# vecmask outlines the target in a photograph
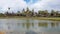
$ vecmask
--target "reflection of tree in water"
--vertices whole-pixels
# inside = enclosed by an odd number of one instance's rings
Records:
[[[54,27],[56,25],[53,23],[51,23],[51,26]]]
[[[32,23],[33,28],[34,27],[34,23]]]
[[[40,23],[39,21],[38,26],[41,27],[47,27],[48,25],[48,23]]]
[[[58,23],[51,23],[52,28],[53,27],[58,26]]]

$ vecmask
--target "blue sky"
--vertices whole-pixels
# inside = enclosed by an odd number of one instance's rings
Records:
[[[29,0],[23,0],[27,3],[29,3],[31,1]]]
[[[35,9],[36,13],[38,10],[50,10],[54,9],[55,10],[59,10],[60,12],[60,0],[0,0],[0,12],[5,12],[9,9],[6,8],[10,7],[11,9],[12,10],[8,12],[10,12],[14,11],[15,12],[19,10],[21,11],[24,7],[26,10],[26,7],[29,7],[30,11],[31,9]]]
[[[38,2],[38,0],[24,0],[27,4],[31,3],[32,4]]]

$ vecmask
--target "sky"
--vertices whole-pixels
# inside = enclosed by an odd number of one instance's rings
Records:
[[[9,6],[11,9],[9,12],[15,11],[13,12],[20,11],[24,8],[25,10],[28,6],[30,10],[34,9],[37,13],[38,10],[53,10],[51,9],[55,10],[59,10],[60,12],[60,0],[0,0],[0,12],[6,12],[8,9]]]

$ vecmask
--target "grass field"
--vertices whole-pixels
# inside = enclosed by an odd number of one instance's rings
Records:
[[[31,19],[42,20],[49,20],[56,21],[60,21],[60,17],[20,17],[16,16],[14,17],[0,17],[0,19],[12,19],[10,18],[19,19]]]
[[[42,20],[49,20],[56,21],[60,21],[60,17],[35,17],[35,19]]]

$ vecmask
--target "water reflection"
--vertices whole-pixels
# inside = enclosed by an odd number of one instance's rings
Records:
[[[26,27],[27,29],[32,25],[30,23],[26,23]]]
[[[53,27],[57,27],[56,26],[58,27],[59,23],[51,23],[52,28]]]
[[[29,31],[24,34],[37,34],[37,33],[33,31]]]
[[[47,27],[48,25],[48,23],[38,23],[38,26],[41,27]]]
[[[16,20],[14,19],[13,21],[10,20],[8,19],[5,20],[3,19],[3,21],[0,22],[0,30],[6,30],[6,31],[27,31],[27,30],[32,30],[38,32],[39,31],[39,32],[42,32],[42,31],[60,31],[60,23],[57,22],[53,22],[53,21],[46,21],[44,22],[44,20],[40,21],[39,20],[31,20],[31,19],[27,19],[27,20]],[[7,20],[8,20],[8,21]],[[4,21],[4,22],[3,22]],[[10,22],[11,21],[11,22]]]

